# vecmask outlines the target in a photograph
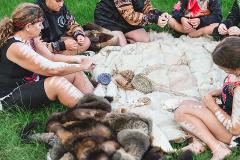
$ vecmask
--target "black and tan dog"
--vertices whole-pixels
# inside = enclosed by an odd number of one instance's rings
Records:
[[[90,39],[91,43],[89,50],[96,51],[98,51],[103,48],[107,46],[114,46],[116,45],[118,41],[118,37],[111,32],[111,31],[100,26],[92,23],[87,23],[89,24],[83,25],[83,29],[85,30],[86,36]]]

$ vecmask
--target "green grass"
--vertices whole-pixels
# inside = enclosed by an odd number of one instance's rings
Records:
[[[53,112],[59,110],[59,107],[62,111],[62,107],[57,105],[53,105],[48,108],[45,108],[35,113],[20,110],[13,112],[0,112],[0,160],[41,160],[46,159],[46,154],[47,150],[45,145],[38,143],[24,144],[20,142],[19,136],[19,132],[21,128],[28,122],[32,121],[34,119],[40,121],[42,124],[37,131],[42,133],[44,130],[44,125],[48,116]],[[65,2],[77,20],[81,24],[93,21],[93,12],[95,8],[95,4],[99,1],[97,0],[65,0]],[[10,16],[12,11],[18,3],[23,2],[34,2],[31,0],[0,0],[0,18],[6,16]],[[152,0],[155,7],[165,11],[171,12],[173,4],[177,1],[174,0]],[[222,0],[222,7],[224,18],[228,13],[230,9],[232,1],[228,0]],[[210,158],[212,153],[208,150],[200,155],[194,157],[195,160],[205,160]],[[226,159],[230,160],[236,160],[240,153],[240,149],[235,149],[232,155]],[[172,160],[176,159],[176,154],[167,155],[167,159]],[[176,145],[175,143],[174,146],[179,147],[183,146],[185,144]]]

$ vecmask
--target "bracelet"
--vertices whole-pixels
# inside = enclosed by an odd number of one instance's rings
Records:
[[[78,30],[74,32],[73,37],[76,41],[78,39],[76,38],[80,35],[84,37],[86,36],[79,30]]]

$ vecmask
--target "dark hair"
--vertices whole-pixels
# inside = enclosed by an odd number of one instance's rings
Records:
[[[212,54],[213,61],[216,65],[227,68],[232,69],[240,68],[240,38],[235,36],[233,37],[228,37],[226,38],[221,42],[217,45]]]
[[[37,5],[30,3],[23,3],[19,5],[18,5],[12,14],[12,18],[11,19],[7,17],[3,18],[0,22],[0,47],[6,42],[8,38],[14,34],[14,33],[23,29],[27,24],[31,23],[33,24],[38,22],[42,20],[43,14],[43,12],[41,8]]]

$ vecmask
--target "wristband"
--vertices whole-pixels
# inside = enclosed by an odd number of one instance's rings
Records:
[[[80,35],[84,37],[86,36],[79,30],[78,30],[74,32],[73,37],[76,41],[78,39],[76,38]]]

